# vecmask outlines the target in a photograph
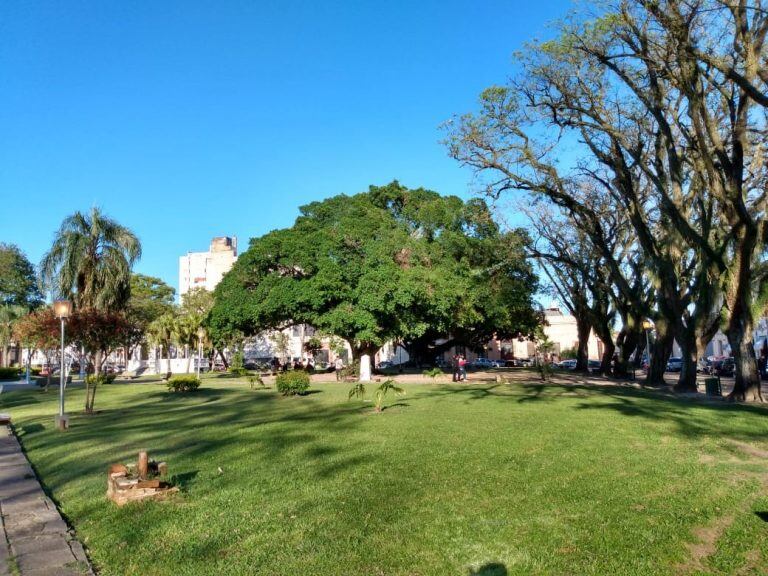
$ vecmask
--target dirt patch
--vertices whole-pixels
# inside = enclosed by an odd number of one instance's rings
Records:
[[[754,457],[764,459],[768,459],[768,450],[763,449],[748,443],[732,440],[729,443],[738,449],[745,454]]]
[[[693,534],[698,541],[687,545],[689,560],[685,563],[677,566],[677,574],[687,574],[699,571],[705,571],[704,561],[716,551],[716,542],[725,531],[734,521],[734,517],[730,515],[718,518],[711,524],[707,526],[694,529]]]

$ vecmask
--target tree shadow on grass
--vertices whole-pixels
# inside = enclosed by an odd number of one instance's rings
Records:
[[[171,484],[179,488],[183,492],[187,492],[190,486],[198,475],[200,471],[195,470],[191,471],[173,475],[170,476],[169,480]]]
[[[578,410],[613,411],[629,417],[676,424],[676,433],[686,438],[709,437],[729,437],[735,439],[764,441],[765,429],[761,430],[755,425],[758,421],[741,418],[750,415],[768,416],[768,406],[729,403],[721,400],[713,400],[703,396],[699,398],[679,397],[663,390],[643,388],[633,386],[574,383],[554,383],[550,383],[472,384],[460,386],[452,385],[426,391],[411,398],[418,401],[436,397],[452,397],[463,399],[467,403],[491,398],[523,404],[532,403],[578,402],[571,405]]]
[[[504,564],[495,562],[485,564],[476,570],[469,569],[469,576],[507,576],[508,572]]]
[[[755,512],[755,515],[763,521],[768,523],[768,511],[759,511]]]

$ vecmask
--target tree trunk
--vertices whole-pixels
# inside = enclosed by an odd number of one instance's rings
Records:
[[[616,349],[616,347],[612,340],[609,339],[607,342],[603,342],[604,348],[603,354],[601,359],[600,372],[603,375],[610,375],[611,371],[611,365],[612,359]]]
[[[172,373],[171,366],[170,349],[170,345],[166,345],[167,357],[167,373]]]
[[[740,322],[734,322],[732,317],[731,326],[727,335],[734,359],[735,367],[735,381],[734,388],[727,398],[732,401],[749,402],[763,402],[760,376],[757,369],[757,363],[752,342],[752,333],[751,322],[745,318]]]
[[[92,415],[94,411],[95,396],[97,387],[97,380],[95,379],[91,388],[90,394],[90,398],[87,412]]]
[[[656,320],[656,338],[648,352],[649,356],[649,364],[648,373],[646,379],[646,385],[651,386],[663,386],[666,384],[664,377],[668,360],[671,354],[674,339],[674,335],[664,320]]]
[[[94,376],[97,377],[101,374],[102,362],[102,354],[101,350],[97,350],[94,355]]]
[[[229,366],[225,356],[222,349],[218,349],[218,353],[222,360],[225,370],[228,369]]]
[[[698,349],[695,335],[690,328],[686,330],[678,330],[677,341],[681,349],[682,366],[678,381],[673,388],[677,392],[689,393],[698,391],[696,379],[696,363],[698,356]]]
[[[589,338],[592,328],[590,323],[587,319],[576,317],[577,328],[578,346],[576,352],[576,365],[574,371],[577,372],[588,372],[588,350]]]

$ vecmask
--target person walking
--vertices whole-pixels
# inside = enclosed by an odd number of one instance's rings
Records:
[[[344,367],[344,363],[342,358],[341,357],[337,357],[334,364],[335,368],[336,381],[340,381],[342,378],[342,372]]]
[[[467,373],[466,369],[467,361],[463,355],[459,355],[459,361],[458,359],[459,367],[459,375],[461,381],[467,381]]]
[[[460,380],[459,357],[457,354],[454,354],[451,359],[452,377],[452,382],[456,382]]]

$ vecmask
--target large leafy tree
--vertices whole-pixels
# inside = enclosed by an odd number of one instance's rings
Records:
[[[77,308],[93,308],[105,310],[120,310],[128,301],[130,294],[131,267],[141,255],[141,246],[139,240],[131,230],[104,215],[98,208],[94,208],[87,214],[77,212],[65,219],[56,234],[51,248],[42,259],[40,270],[44,286],[56,296],[71,299]]]
[[[38,285],[36,273],[34,267],[19,248],[13,244],[0,243],[0,305],[22,306],[29,309],[39,306],[43,300]]]
[[[126,308],[128,315],[138,323],[145,328],[154,320],[166,313],[171,312],[174,308],[175,289],[159,278],[135,273],[130,276],[130,294]]]
[[[484,202],[476,200],[466,203],[456,197],[445,197],[424,189],[410,190],[395,182],[383,187],[371,187],[368,192],[351,196],[341,195],[304,206],[294,226],[256,238],[215,290],[215,304],[208,318],[208,327],[218,339],[239,330],[248,335],[301,322],[348,340],[355,358],[361,360],[361,379],[369,377],[369,359],[387,340],[408,341],[460,333],[466,338],[492,334],[491,328],[509,333],[529,330],[536,323],[530,295],[536,287],[535,278],[524,259],[519,233],[501,234]]]
[[[17,321],[26,314],[27,310],[24,306],[18,305],[5,304],[0,306],[0,346],[2,349],[2,366],[9,366],[9,351],[14,341],[14,326]]]

